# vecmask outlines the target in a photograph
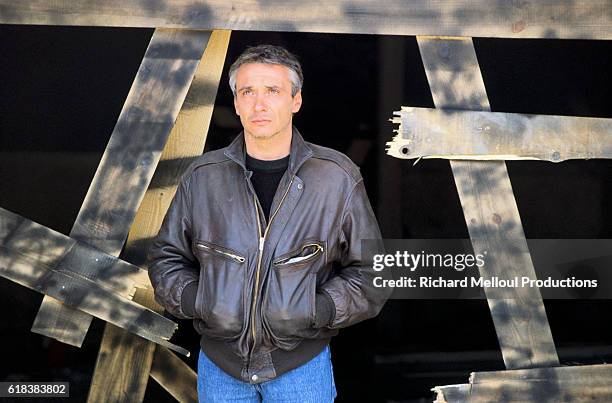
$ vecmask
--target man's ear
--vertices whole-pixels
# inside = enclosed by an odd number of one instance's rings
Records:
[[[292,111],[293,113],[297,113],[300,109],[302,104],[302,99],[301,90],[299,90],[295,95],[293,98],[293,104]]]
[[[237,101],[237,97],[235,95],[233,99],[234,103],[235,111],[236,115],[240,116],[238,109]]]

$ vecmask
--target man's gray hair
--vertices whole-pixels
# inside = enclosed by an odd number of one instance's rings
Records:
[[[248,47],[236,60],[231,66],[229,72],[229,82],[234,98],[236,95],[236,74],[239,67],[248,63],[257,63],[281,65],[287,67],[290,73],[290,80],[292,84],[292,96],[294,96],[301,90],[303,82],[303,75],[301,66],[295,55],[294,55],[282,47],[278,46],[264,44],[253,47]]]

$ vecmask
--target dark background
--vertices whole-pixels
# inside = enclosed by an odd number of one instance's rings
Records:
[[[0,206],[68,235],[108,140],[153,31],[148,29],[24,26],[0,25]],[[248,32],[233,31],[227,61],[233,61],[245,46],[268,42],[285,46],[299,56],[304,70],[303,108],[294,120],[307,140],[346,152],[360,167],[385,238],[469,238],[447,160],[405,161],[386,156],[384,143],[391,140],[394,127],[388,120],[401,105],[434,107],[414,37]],[[468,382],[469,372],[504,368],[486,301],[438,300],[389,301],[378,318],[342,331],[331,344],[339,402],[419,402],[432,400],[431,386]],[[611,86],[608,76],[612,66],[612,42],[606,41],[473,39],[493,111],[612,118]],[[507,165],[527,238],[611,238],[612,225],[610,176],[612,163],[606,160],[562,162],[510,161]],[[72,401],[85,401],[104,324],[96,318],[81,349],[72,348],[29,331],[43,296],[0,277],[0,380],[70,381]],[[563,364],[608,362],[612,356],[609,301],[544,301],[556,346]],[[227,80],[226,64],[207,141],[207,150],[226,146],[240,130]],[[189,321],[183,321],[174,341],[197,352],[198,339]],[[173,401],[152,379],[144,401]],[[197,353],[185,360],[195,369]]]

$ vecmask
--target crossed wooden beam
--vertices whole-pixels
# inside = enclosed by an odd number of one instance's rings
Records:
[[[107,322],[87,401],[142,401],[149,374],[179,401],[196,401],[196,374],[168,349],[186,352],[167,341],[176,327],[160,316],[143,266],[148,241],[157,233],[182,173],[193,157],[202,153],[229,40],[229,31],[208,31],[220,29],[416,35],[436,107],[443,109],[467,109],[486,121],[489,105],[471,37],[612,39],[612,2],[608,0],[478,1],[455,0],[374,2],[365,0],[274,1],[164,1],[149,3],[136,0],[19,1],[0,0],[0,24],[86,25],[156,28],[118,121],[69,238],[0,209],[0,274],[46,294],[31,330],[80,347],[94,314]],[[458,161],[466,152],[450,140],[473,122],[472,115],[449,115],[447,111],[403,111],[399,113],[400,133],[390,144],[389,153],[397,157],[432,156],[449,158],[475,253],[487,250],[501,258],[483,268],[482,276],[535,276],[504,161]],[[506,289],[501,295],[485,289],[506,367],[510,369],[558,366],[559,362],[539,291]],[[411,129],[424,122],[438,122],[446,140],[444,150],[414,149],[419,140],[436,134]],[[475,159],[507,159],[506,155],[522,155],[523,149],[517,144],[498,153],[481,152]],[[507,127],[521,117],[508,114],[496,118],[499,127]],[[585,157],[565,150],[550,154],[550,160]],[[463,398],[472,396],[472,384],[460,387]],[[490,146],[500,143],[494,136],[484,142]],[[539,157],[550,151],[535,147]],[[117,258],[121,252],[131,263]],[[609,157],[608,149],[596,156]]]
[[[124,401],[126,395],[133,401],[142,401],[149,374],[180,401],[197,401],[195,373],[182,361],[169,352],[169,348],[189,356],[188,351],[167,341],[176,329],[177,324],[160,315],[161,309],[153,300],[153,293],[146,271],[141,268],[149,241],[158,231],[182,174],[193,158],[202,153],[230,36],[230,31],[208,31],[156,29],[150,43],[69,237],[63,235],[0,208],[0,274],[23,285],[46,294],[31,331],[80,347],[91,323],[92,315],[107,321],[88,401]],[[117,258],[123,249],[123,256],[128,256],[132,264]],[[155,171],[160,160],[164,169]]]

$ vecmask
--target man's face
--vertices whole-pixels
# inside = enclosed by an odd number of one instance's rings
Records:
[[[234,99],[235,110],[240,119],[246,134],[256,139],[270,139],[279,134],[291,132],[292,115],[300,109],[302,101],[300,90],[295,96],[291,95],[290,69],[282,65],[255,63],[248,63],[239,67],[236,73],[236,95]]]

